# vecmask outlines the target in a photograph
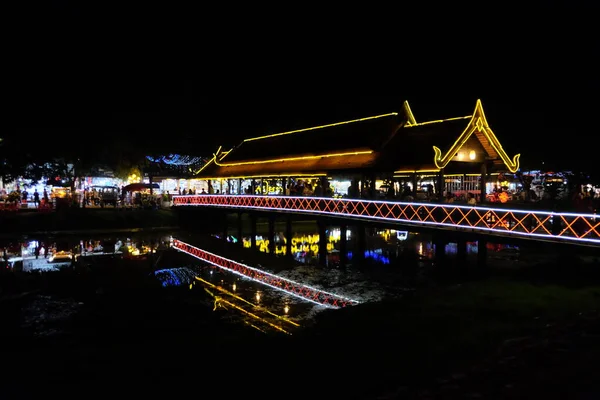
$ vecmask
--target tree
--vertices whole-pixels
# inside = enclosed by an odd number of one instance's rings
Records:
[[[19,155],[20,153],[17,142],[10,138],[6,140],[0,140],[0,177],[4,184],[12,182],[25,173],[27,164],[25,160]]]

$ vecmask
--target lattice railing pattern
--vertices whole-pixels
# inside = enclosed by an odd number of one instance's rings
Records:
[[[191,245],[182,241],[174,239],[172,243],[172,247],[180,251],[193,256],[210,264],[217,267],[261,283],[301,299],[309,301],[316,304],[332,308],[341,308],[357,304],[360,302],[335,294],[331,293],[269,273],[223,257]]]
[[[398,222],[444,228],[453,228],[470,231],[486,231],[491,234],[511,236],[528,236],[537,239],[567,241],[596,246],[600,246],[600,217],[593,214],[587,214],[496,208],[448,204],[382,201],[372,200],[282,196],[223,195],[190,195],[186,196],[173,196],[174,206],[207,206],[233,208],[320,214],[326,214],[339,217],[346,216],[353,218]]]

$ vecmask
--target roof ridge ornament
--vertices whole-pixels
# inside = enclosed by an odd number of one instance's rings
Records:
[[[402,109],[404,113],[406,118],[406,121],[405,125],[408,126],[416,125],[418,124],[414,115],[407,100],[406,99],[403,103]]]
[[[479,98],[476,103],[475,109],[468,125],[444,156],[439,147],[433,146],[434,154],[434,162],[437,168],[443,169],[459,151],[473,133],[477,131],[483,134],[488,140],[493,149],[497,152],[507,168],[512,174],[518,171],[520,164],[519,162],[520,154],[516,154],[512,159],[508,156],[494,133],[489,126],[483,108],[481,100]]]

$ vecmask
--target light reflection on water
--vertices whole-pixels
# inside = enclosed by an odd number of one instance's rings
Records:
[[[242,278],[212,266],[199,267],[199,277],[214,285],[222,288],[252,303],[257,306],[261,306],[266,308],[270,311],[279,315],[285,314],[293,320],[301,320],[316,307],[320,307],[278,290],[251,280]]]
[[[377,229],[370,232],[367,236],[366,250],[364,252],[364,257],[367,261],[380,266],[401,264],[403,259],[401,255],[413,252],[423,261],[433,261],[435,257],[435,248],[430,236],[413,232],[385,229]],[[319,235],[316,230],[307,232],[297,232],[292,235],[291,250],[296,261],[309,265],[317,265],[319,253]],[[338,266],[340,262],[341,240],[341,229],[333,227],[326,231],[327,237],[327,266]],[[504,244],[486,243],[488,250],[497,256],[505,255],[511,259],[515,259],[519,252],[519,246]],[[357,250],[356,235],[352,230],[347,229],[347,258],[350,263]],[[287,251],[285,235],[280,231],[274,235],[275,244],[274,253],[278,255],[285,255]],[[269,240],[266,236],[256,235],[256,246],[259,251],[269,253]],[[474,241],[466,242],[466,252],[468,256],[476,256],[478,251],[478,243]],[[447,255],[454,256],[458,254],[458,243],[448,243],[444,248]],[[242,237],[244,248],[251,248],[251,237]],[[229,241],[237,242],[238,238],[229,235]]]
[[[176,268],[158,270],[154,274],[164,287],[177,286],[188,286],[192,290],[202,290],[210,295],[209,300],[214,311],[224,311],[223,317],[233,322],[246,324],[262,332],[276,331],[290,334],[299,327],[301,322],[311,315],[318,306],[301,300],[282,292],[259,283],[244,279],[215,267],[206,265]]]

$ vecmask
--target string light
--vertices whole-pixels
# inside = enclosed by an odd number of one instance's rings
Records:
[[[149,161],[159,163],[163,163],[168,165],[181,166],[186,166],[198,164],[204,162],[204,159],[201,157],[190,156],[186,155],[170,154],[169,155],[156,157],[148,156],[146,157]]]

